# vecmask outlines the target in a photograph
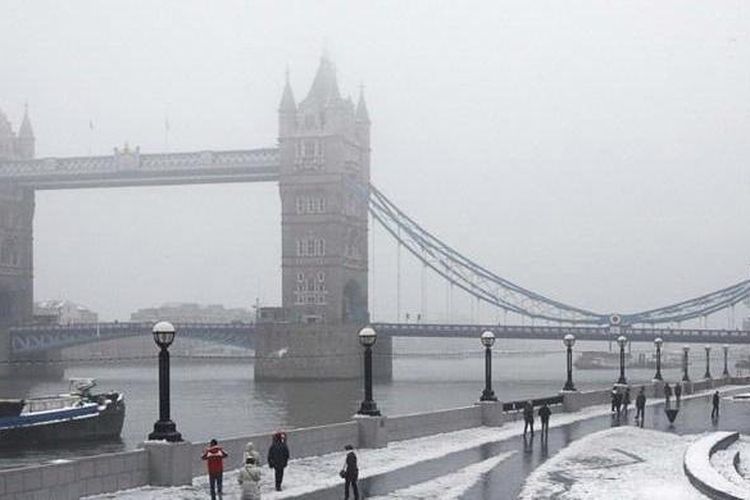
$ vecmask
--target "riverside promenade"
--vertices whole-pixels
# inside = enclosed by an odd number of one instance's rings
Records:
[[[287,469],[284,492],[272,492],[271,477],[265,468],[262,484],[264,498],[337,498],[342,481],[337,476],[344,458],[343,445],[352,444],[357,448],[361,466],[361,490],[368,496],[387,495],[395,499],[406,489],[439,487],[441,479],[456,474],[450,484],[466,486],[460,498],[484,498],[488,491],[503,498],[517,496],[524,479],[538,465],[567,444],[588,434],[628,422],[612,420],[609,410],[609,389],[587,392],[568,392],[551,398],[553,415],[549,438],[543,445],[538,432],[534,440],[523,440],[518,411],[507,403],[486,403],[443,411],[388,417],[358,417],[343,423],[288,431],[288,439],[294,458]],[[16,499],[37,498],[71,499],[117,492],[117,498],[205,498],[207,487],[200,455],[205,443],[178,443],[148,442],[142,449],[20,469],[0,470],[0,498]],[[270,443],[270,432],[266,434],[220,439],[230,455],[226,470],[239,468],[245,444],[251,440],[262,453]],[[685,401],[695,397],[707,405],[705,396],[715,387],[725,391],[733,386],[750,384],[750,377],[698,381],[686,387]],[[667,426],[659,384],[645,386],[649,397],[646,426],[658,429]],[[710,428],[709,418],[700,415],[690,418],[679,416],[675,424],[679,428],[684,425],[696,432]],[[229,499],[236,486],[235,472],[227,472],[225,482]],[[483,490],[475,491],[479,475]]]

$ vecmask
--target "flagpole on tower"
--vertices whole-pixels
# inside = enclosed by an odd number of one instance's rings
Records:
[[[93,121],[91,118],[89,121],[89,138],[88,155],[91,156],[92,154],[92,149],[94,130],[94,126]]]
[[[168,111],[165,111],[164,126],[164,140],[165,152],[169,152],[169,137],[170,125],[168,115]]]

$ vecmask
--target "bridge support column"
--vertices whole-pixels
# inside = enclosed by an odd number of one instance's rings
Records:
[[[359,343],[357,334],[362,325],[352,324],[341,325],[270,323],[258,325],[256,336],[256,356],[254,370],[256,380],[313,379],[355,379],[363,376],[363,351]],[[386,336],[378,337],[377,342],[373,349],[373,373],[377,379],[390,379],[392,375],[391,338]]]

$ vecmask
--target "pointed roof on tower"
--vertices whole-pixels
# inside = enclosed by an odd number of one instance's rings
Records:
[[[290,83],[289,73],[289,69],[287,67],[286,74],[286,80],[284,89],[282,97],[280,104],[279,111],[296,111],[296,103]]]
[[[364,96],[364,87],[362,84],[360,87],[360,94],[358,103],[356,111],[356,121],[369,124],[370,122],[369,115],[366,104]]]
[[[322,105],[326,105],[333,100],[340,100],[340,95],[337,81],[335,65],[325,53],[321,58],[319,66],[315,77],[313,83],[307,96],[304,102],[315,102]]]
[[[27,137],[34,138],[33,128],[32,128],[28,112],[28,103],[26,103],[25,106],[24,116],[19,130],[18,137]]]

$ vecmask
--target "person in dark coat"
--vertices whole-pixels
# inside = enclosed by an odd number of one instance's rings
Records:
[[[719,408],[720,400],[719,391],[715,391],[712,398],[712,407],[711,418],[714,419],[718,419],[719,415]]]
[[[527,401],[524,406],[523,410],[524,424],[524,430],[523,434],[526,435],[528,429],[530,428],[530,432],[532,437],[534,434],[534,413],[533,406],[531,401]]]
[[[611,412],[614,413],[616,409],[616,404],[617,396],[618,392],[616,387],[613,387],[612,391],[611,392]]]
[[[276,491],[281,491],[283,478],[284,474],[284,470],[287,465],[289,458],[289,449],[286,443],[286,434],[279,432],[274,434],[272,444],[269,449],[267,457],[267,462],[270,468],[274,469],[275,475],[275,487]]]
[[[636,407],[637,411],[636,416],[636,420],[640,422],[641,426],[643,426],[643,422],[645,410],[646,399],[643,386],[641,387],[638,395],[636,398]]]
[[[211,499],[216,500],[218,492],[218,498],[222,499],[223,467],[223,460],[229,455],[218,444],[216,440],[212,439],[209,445],[205,450],[201,458],[207,462]]]
[[[670,399],[672,395],[672,390],[669,384],[665,382],[664,389],[664,394],[667,406],[669,406],[670,403]]]
[[[542,407],[539,409],[538,414],[540,418],[541,422],[541,428],[542,436],[544,437],[548,436],[549,420],[551,413],[551,411],[547,403],[544,403]]]
[[[346,445],[345,448],[348,452],[346,456],[344,469],[341,470],[340,475],[345,481],[345,489],[344,496],[345,500],[349,500],[349,493],[350,485],[354,496],[354,500],[359,500],[359,496],[357,484],[358,476],[358,469],[357,458],[352,445]]]
[[[678,405],[680,404],[682,388],[680,383],[676,383],[674,389],[674,393],[676,401]]]
[[[630,403],[631,403],[630,388],[631,387],[626,387],[625,392],[623,398],[623,407],[625,415],[627,415]]]
[[[615,395],[615,408],[617,417],[619,418],[620,416],[623,400],[623,395],[622,393],[618,391]]]

